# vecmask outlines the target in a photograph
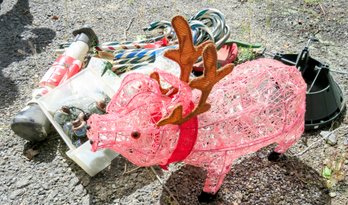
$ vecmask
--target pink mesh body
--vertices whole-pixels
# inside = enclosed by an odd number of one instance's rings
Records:
[[[230,170],[232,162],[240,156],[254,152],[263,147],[273,143],[278,144],[275,151],[282,153],[298,140],[304,129],[304,122],[306,87],[301,75],[295,67],[285,65],[272,59],[260,59],[236,66],[232,73],[215,85],[207,101],[212,105],[209,111],[198,116],[198,133],[197,140],[190,154],[184,161],[185,163],[205,168],[208,172],[203,191],[214,193],[219,189],[225,176]],[[176,77],[160,71],[161,78],[166,83],[179,88],[179,93],[170,97],[161,94],[157,82],[144,75],[136,74],[129,75],[123,82],[119,91],[114,97],[108,106],[108,115],[93,115],[88,122],[91,127],[87,136],[94,142],[92,146],[94,150],[105,147],[113,149],[123,155],[128,159],[139,166],[148,166],[158,164],[164,164],[171,156],[177,144],[179,135],[179,127],[175,125],[168,125],[157,127],[156,123],[162,116],[166,116],[178,103],[182,104],[187,114],[190,110],[190,102],[198,103],[200,93],[195,90],[191,91],[187,84],[179,81]],[[135,130],[141,132],[141,138],[133,139],[130,133]]]

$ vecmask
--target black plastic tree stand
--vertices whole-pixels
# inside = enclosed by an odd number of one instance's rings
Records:
[[[309,46],[312,41],[316,41],[318,39],[310,38],[307,44],[300,54],[281,54],[277,53],[273,58],[287,64],[296,66],[302,74],[303,77],[307,85],[306,104],[305,123],[305,129],[307,130],[320,128],[329,124],[334,120],[338,118],[345,109],[345,100],[341,89],[331,75],[329,71],[329,66],[320,62],[309,55]]]

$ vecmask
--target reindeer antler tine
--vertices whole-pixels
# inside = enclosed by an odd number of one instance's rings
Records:
[[[198,55],[202,55],[203,51],[206,46],[210,44],[214,44],[211,40],[207,40],[209,41],[206,41],[197,46],[196,45],[197,52],[200,54]]]
[[[203,52],[204,66],[204,72],[206,72],[205,76],[212,76],[212,75],[216,76],[214,84],[215,84],[219,81],[224,77],[230,73],[231,73],[234,67],[234,65],[232,64],[228,64],[217,70],[217,54],[215,46],[212,43],[205,48]]]
[[[160,90],[162,94],[164,94],[168,93],[169,89],[164,89],[161,85],[160,81],[160,77],[158,73],[159,72],[154,71],[156,72],[152,72],[150,75],[150,78],[154,79],[155,80],[156,80],[159,85]]]
[[[217,71],[217,78],[220,80],[227,75],[233,71],[234,65],[235,64],[228,64],[224,66]]]
[[[178,40],[179,44],[179,49],[181,54],[184,55],[192,53],[196,51],[194,47],[191,29],[188,23],[183,16],[177,16],[172,19],[172,25],[177,35]]]
[[[160,78],[158,72],[155,71],[150,74],[150,78],[151,78],[157,81],[159,85],[160,83]]]
[[[201,54],[201,47],[198,49],[194,47],[191,30],[189,25],[185,18],[181,16],[177,16],[172,19],[172,25],[176,33],[178,39],[179,47],[178,49],[169,50],[165,52],[164,56],[176,62],[180,65],[181,72],[180,77],[181,80],[188,83],[189,81],[190,74],[192,70],[193,65]]]
[[[232,72],[234,65],[232,64],[228,64],[218,70],[217,69],[217,54],[215,46],[213,44],[209,44],[204,48],[203,53],[203,57],[204,63],[203,61],[204,67],[203,76],[198,77],[194,79],[189,83],[190,87],[198,89],[202,91],[203,93],[203,90],[208,91],[209,89],[207,88],[212,88],[217,82],[227,75]]]
[[[182,105],[178,105],[172,112],[168,117],[164,118],[157,122],[157,126],[162,126],[166,124],[180,124],[181,120],[183,120],[182,115],[183,109]]]
[[[203,71],[205,76],[210,76],[216,73],[217,67],[216,69],[217,59],[217,54],[215,46],[213,44],[209,44],[204,48],[203,52],[203,56],[204,62],[203,61],[204,66],[204,70]]]

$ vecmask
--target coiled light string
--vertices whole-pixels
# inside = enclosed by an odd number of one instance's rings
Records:
[[[155,55],[169,48],[176,48],[177,40],[174,30],[169,21],[162,20],[160,21],[153,22],[147,27],[142,29],[147,32],[159,29],[163,30],[163,34],[147,39],[130,42],[107,42],[97,46],[96,51],[113,52],[114,57],[113,62],[113,71],[118,74],[138,68],[140,65],[143,66],[147,63],[151,63],[155,61]],[[226,23],[224,16],[221,12],[215,9],[208,8],[200,11],[189,19],[188,21],[192,31],[194,44],[198,45],[208,40],[213,41],[218,49],[221,48],[230,36],[230,30]],[[165,38],[167,42],[160,46],[160,42]],[[145,48],[147,47],[156,47],[154,48]]]
[[[113,65],[113,71],[119,74],[154,62],[156,55],[165,50],[168,49],[177,47],[177,38],[170,22],[165,20],[159,20],[151,23],[143,29],[146,32],[157,30],[162,30],[161,34],[150,38],[134,41],[130,41],[120,42],[116,41],[110,42],[105,42],[95,47],[95,50],[100,53],[99,57],[107,56],[110,61]],[[230,44],[231,41],[227,42],[227,40],[230,36],[230,29],[226,24],[224,15],[217,9],[208,8],[200,11],[194,15],[188,20],[193,36],[193,41],[196,46],[210,39],[214,43],[218,50],[226,43]],[[70,43],[66,43],[59,46],[62,48],[68,47]],[[111,53],[114,57],[110,58]]]

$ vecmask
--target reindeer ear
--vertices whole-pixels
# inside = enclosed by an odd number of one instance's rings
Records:
[[[180,65],[180,58],[179,51],[175,49],[173,49],[165,51],[164,56],[165,57],[176,62]]]

